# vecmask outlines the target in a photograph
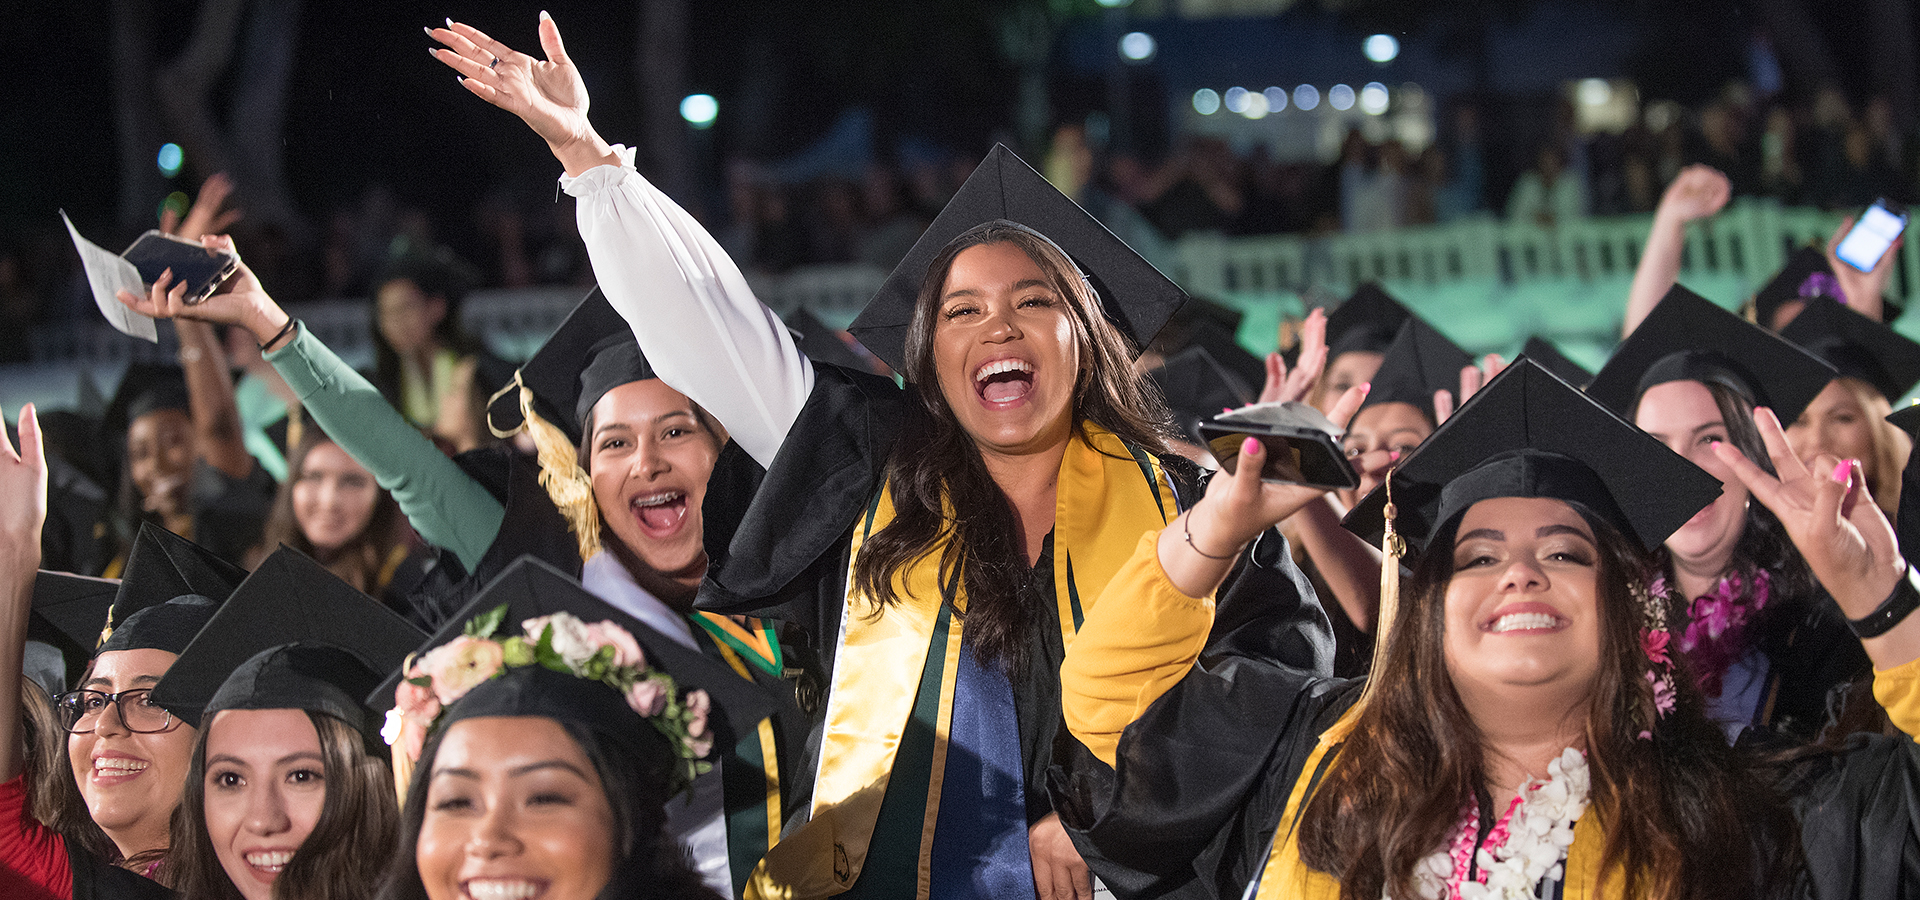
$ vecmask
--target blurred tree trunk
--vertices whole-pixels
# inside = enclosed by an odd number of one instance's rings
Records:
[[[151,5],[143,0],[114,0],[109,28],[113,51],[114,68],[112,78],[119,195],[116,218],[121,231],[138,231],[155,225],[157,206],[167,189],[166,179],[156,170],[156,153],[164,140],[160,135],[160,126],[154,102],[151,50],[152,24]]]
[[[204,0],[198,8],[193,34],[180,54],[154,74],[153,81],[168,132],[183,149],[186,165],[200,178],[227,171],[236,184],[235,200],[252,224],[274,226],[288,232],[302,231],[302,223],[291,202],[284,175],[282,130],[288,78],[299,31],[299,0],[269,0],[251,5],[244,0]],[[235,65],[235,49],[241,50],[232,103],[224,125],[214,111],[212,91]]]
[[[638,155],[639,166],[660,189],[683,204],[693,205],[689,148],[678,107],[686,89],[688,27],[685,0],[641,0],[637,46],[634,68],[642,105],[642,138]]]

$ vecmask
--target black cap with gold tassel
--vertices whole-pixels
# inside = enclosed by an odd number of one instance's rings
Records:
[[[609,391],[624,384],[656,378],[625,321],[596,288],[581,301],[543,345],[488,402],[488,427],[497,437],[506,438],[525,431],[533,441],[541,471],[540,482],[577,537],[582,560],[600,551],[600,515],[593,497],[591,479],[579,463],[584,428],[595,404]]]
[[[1389,473],[1382,486],[1363,498],[1342,524],[1365,540],[1377,540],[1383,551],[1381,612],[1376,629],[1375,665],[1391,652],[1392,629],[1399,606],[1399,560],[1409,552],[1425,552],[1430,542],[1478,501],[1503,497],[1541,497],[1565,501],[1651,550],[1721,494],[1718,480],[1524,356],[1484,387]]]

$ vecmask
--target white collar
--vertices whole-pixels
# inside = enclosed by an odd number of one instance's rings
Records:
[[[645,624],[689,648],[698,649],[688,618],[670,607],[636,583],[628,569],[610,552],[602,550],[584,562],[581,581],[589,592]]]

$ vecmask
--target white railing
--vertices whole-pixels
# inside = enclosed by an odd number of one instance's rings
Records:
[[[1626,288],[1650,227],[1650,215],[1591,217],[1551,229],[1486,219],[1360,235],[1228,237],[1196,234],[1177,241],[1173,277],[1193,294],[1229,303],[1247,314],[1240,336],[1256,352],[1272,348],[1277,322],[1300,311],[1302,294],[1337,299],[1365,280],[1380,280],[1465,346],[1477,351],[1509,349],[1532,333],[1588,346],[1587,362],[1610,346],[1617,331]],[[1794,246],[1827,238],[1840,221],[1838,214],[1748,198],[1689,228],[1682,277],[1690,286],[1725,305],[1734,306],[1771,278]],[[173,358],[170,328],[158,346],[124,337],[99,321],[34,330],[34,364],[0,368],[0,403],[10,409],[26,398],[56,402],[46,385],[73,385],[83,369],[110,387],[125,362]],[[462,323],[508,359],[525,359],[585,292],[576,287],[477,290],[463,304]],[[781,313],[803,305],[837,328],[846,326],[886,279],[887,271],[864,265],[821,265],[753,281],[756,294]],[[291,310],[317,335],[355,366],[371,362],[369,302],[342,298],[301,304]],[[1894,296],[1913,298],[1920,289],[1920,240],[1906,242],[1890,289]]]

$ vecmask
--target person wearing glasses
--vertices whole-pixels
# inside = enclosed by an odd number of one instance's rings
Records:
[[[55,697],[55,717],[67,740],[24,741],[21,665],[39,561],[39,537],[46,515],[47,472],[37,418],[30,406],[21,414],[19,450],[0,437],[0,888],[7,896],[69,898],[167,896],[169,825],[182,794],[197,730],[150,700],[151,689],[245,574],[183,539],[148,525],[139,533],[104,633],[78,689]],[[29,790],[67,797],[43,820],[30,814]],[[55,776],[69,769],[77,795]],[[48,776],[28,785],[28,765]],[[82,646],[93,646],[94,635],[73,635]]]

